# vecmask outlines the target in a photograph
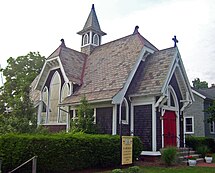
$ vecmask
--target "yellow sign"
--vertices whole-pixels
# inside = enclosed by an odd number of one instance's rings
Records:
[[[128,164],[132,164],[132,152],[133,140],[132,136],[122,136],[122,165]]]

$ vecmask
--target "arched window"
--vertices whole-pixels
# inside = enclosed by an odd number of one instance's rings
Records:
[[[46,122],[47,117],[49,108],[48,107],[48,103],[49,97],[48,88],[45,86],[42,92],[42,109],[41,118],[41,122],[42,124]]]
[[[49,119],[49,123],[56,123],[58,119],[59,111],[58,105],[60,101],[60,89],[61,83],[60,76],[58,72],[55,72],[55,73],[52,78],[50,86],[50,100]]]
[[[89,38],[88,34],[85,34],[83,37],[83,45],[85,45],[89,43]]]
[[[70,88],[68,83],[64,83],[64,84],[61,91],[61,103],[68,95],[69,97],[70,92]],[[60,115],[59,122],[62,123],[66,123],[67,113],[68,115],[68,113],[62,110],[60,110]],[[65,109],[64,107],[63,109]]]
[[[168,89],[168,102],[167,100],[168,104],[167,102],[168,106],[173,107],[178,107],[177,96],[172,86],[169,86]]]
[[[98,45],[99,45],[99,36],[96,34],[94,34],[93,39],[93,44]]]
[[[128,124],[129,122],[129,108],[127,100],[126,101],[125,97],[121,105],[121,115],[122,123],[124,124]]]

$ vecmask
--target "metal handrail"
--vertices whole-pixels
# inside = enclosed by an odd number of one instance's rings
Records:
[[[32,160],[33,161],[32,164],[32,173],[36,173],[36,168],[37,156],[35,156],[33,157],[22,164],[20,165],[16,168],[9,172],[7,173],[11,173],[17,170]]]
[[[186,144],[188,143],[185,142],[185,140],[183,140],[177,136],[177,138],[179,141],[179,143],[182,142],[185,149],[186,146],[188,148],[187,157],[183,157],[187,160],[187,165],[188,163],[188,159],[190,155],[190,146]]]

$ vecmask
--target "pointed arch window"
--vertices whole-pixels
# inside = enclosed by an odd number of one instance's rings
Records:
[[[86,33],[83,37],[83,45],[89,44],[89,35],[87,34]]]
[[[48,88],[45,86],[42,92],[42,109],[41,118],[41,122],[42,124],[46,122],[48,114],[49,110],[48,112],[49,108],[48,107],[48,103],[49,97]]]
[[[59,114],[59,109],[58,105],[60,101],[60,93],[61,79],[59,73],[56,71],[53,76],[51,81],[50,88],[50,105],[49,109],[50,107],[49,114],[49,123],[57,123],[58,118]]]
[[[99,36],[96,34],[94,34],[93,37],[93,44],[98,45],[99,45]]]
[[[125,97],[121,105],[121,114],[122,124],[128,124],[129,122],[129,108],[127,100],[126,101]]]
[[[61,91],[61,102],[67,97],[70,95],[70,88],[68,83],[64,83],[64,84]],[[60,114],[59,121],[61,123],[66,123],[66,121],[68,113],[66,112],[67,110],[66,111],[62,110],[60,110]]]

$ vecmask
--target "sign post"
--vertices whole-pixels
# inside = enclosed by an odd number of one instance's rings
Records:
[[[122,142],[121,147],[122,145],[122,152],[121,150],[122,155],[121,156],[122,160],[121,161],[122,165],[132,164],[132,156],[133,144],[133,140],[132,136],[122,136]]]

